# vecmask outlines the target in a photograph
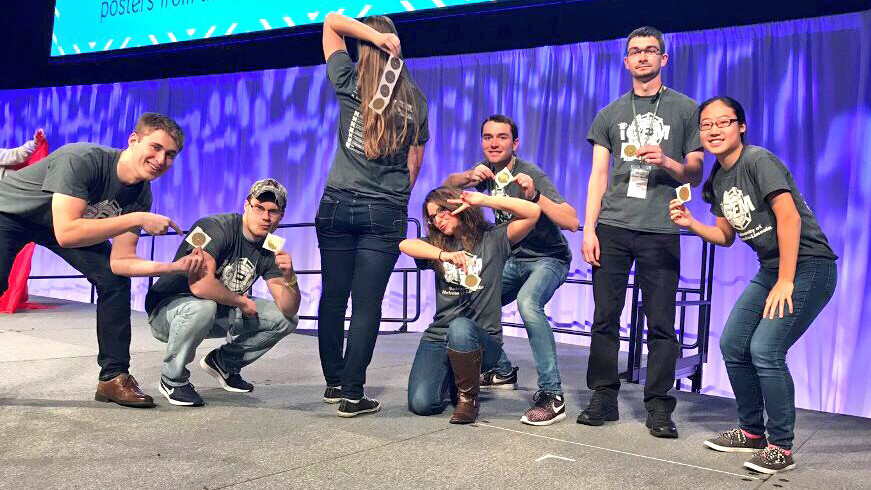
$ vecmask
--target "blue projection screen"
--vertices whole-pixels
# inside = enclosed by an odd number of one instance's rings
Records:
[[[337,12],[354,17],[432,9],[441,9],[453,6],[481,3],[491,0],[198,0],[56,0],[51,52],[52,57],[89,53],[97,53],[144,46],[150,46],[291,27],[322,22],[328,12]]]

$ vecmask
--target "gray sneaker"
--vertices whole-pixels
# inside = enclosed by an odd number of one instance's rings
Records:
[[[511,373],[507,375],[501,375],[492,370],[481,374],[480,384],[480,388],[485,389],[494,389],[517,390],[517,377],[518,367],[513,367]]]
[[[767,440],[764,435],[758,438],[748,438],[740,428],[734,428],[722,433],[716,437],[704,441],[704,445],[714,450],[724,452],[755,452],[764,449],[768,446]]]
[[[760,473],[773,474],[795,468],[796,464],[791,454],[786,454],[785,450],[776,446],[770,446],[759,451],[748,461],[744,463],[744,467]]]

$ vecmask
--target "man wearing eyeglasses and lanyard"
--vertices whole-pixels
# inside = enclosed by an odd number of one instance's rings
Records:
[[[185,368],[194,358],[196,349],[205,338],[231,338],[226,344],[210,352],[201,359],[200,366],[218,381],[225,391],[241,393],[251,392],[254,386],[241,377],[240,370],[263,355],[297,326],[300,293],[290,254],[282,250],[271,251],[263,247],[268,235],[276,230],[283,216],[287,200],[286,188],[271,178],[253,183],[244,205],[244,214],[231,213],[208,216],[198,220],[176,251],[177,258],[192,254],[202,255],[204,266],[201,274],[188,276],[181,274],[162,276],[150,289],[144,302],[153,336],[168,345],[158,389],[171,404],[181,406],[203,406],[203,400],[189,381],[190,372]],[[247,292],[258,277],[264,279],[274,301],[249,297]]]
[[[690,98],[662,84],[660,69],[668,62],[662,33],[653,27],[640,27],[628,36],[624,63],[632,78],[632,90],[607,106],[596,115],[587,138],[594,145],[592,169],[588,187],[582,250],[584,260],[591,264],[595,308],[586,383],[593,392],[588,407],[578,415],[577,423],[595,426],[618,419],[617,396],[620,385],[618,375],[619,329],[630,269],[634,260],[636,264],[635,282],[640,286],[648,328],[648,360],[644,399],[648,414],[646,425],[654,437],[675,438],[679,435],[671,416],[677,400],[668,393],[674,382],[675,366],[680,350],[674,327],[676,290],[678,285],[680,258],[679,230],[669,219],[668,202],[675,197],[675,188],[686,182],[696,187],[702,180],[703,160],[698,128],[698,104]],[[613,154],[613,167],[608,168]]]

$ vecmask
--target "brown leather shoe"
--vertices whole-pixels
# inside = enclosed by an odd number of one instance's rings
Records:
[[[458,393],[458,401],[450,420],[451,424],[467,424],[475,422],[479,411],[479,402],[480,378],[482,359],[482,350],[478,349],[468,353],[462,353],[448,349],[448,355],[453,371]]]
[[[155,406],[154,402],[152,397],[143,393],[139,387],[134,377],[126,373],[122,373],[108,381],[99,381],[97,387],[94,399],[101,402],[112,402],[124,406],[140,408],[151,408]]]

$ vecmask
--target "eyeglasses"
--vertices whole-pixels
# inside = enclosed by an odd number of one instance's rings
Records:
[[[250,207],[257,215],[261,216],[265,213],[268,213],[269,218],[272,219],[278,218],[283,215],[283,211],[279,209],[268,209],[259,204],[254,204],[249,201],[248,203]]]
[[[642,53],[645,53],[649,55],[654,56],[659,55],[661,51],[659,48],[653,47],[649,47],[645,49],[632,48],[628,50],[628,56],[633,57],[638,56]]]
[[[730,119],[721,119],[714,122],[708,121],[703,122],[699,124],[700,131],[709,131],[715,126],[722,129],[725,128],[738,121],[738,118],[732,118]]]
[[[438,218],[443,218],[448,215],[452,212],[452,210],[439,206],[435,214],[427,217],[426,221],[428,225],[433,225],[437,217]]]
[[[390,55],[386,64],[377,90],[375,95],[369,104],[370,109],[379,114],[382,113],[389,103],[395,86],[399,78],[404,63],[402,59],[394,56]]]

